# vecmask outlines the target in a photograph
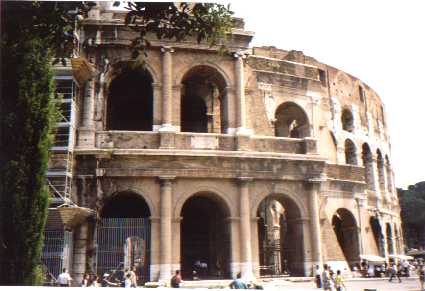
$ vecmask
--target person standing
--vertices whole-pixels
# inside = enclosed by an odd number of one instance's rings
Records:
[[[81,287],[89,287],[90,283],[90,275],[87,273],[85,273],[81,284]]]
[[[331,276],[329,272],[329,268],[327,264],[324,265],[324,270],[322,274],[322,282],[323,290],[332,290],[331,284],[331,280],[332,280]]]
[[[182,281],[181,275],[179,270],[177,270],[176,269],[175,274],[171,279],[171,287],[174,288],[180,288],[180,283],[181,285]]]
[[[57,283],[62,287],[69,287],[71,284],[72,278],[69,273],[68,273],[66,268],[63,268],[62,273],[58,275]]]
[[[318,265],[316,265],[316,267],[314,271],[316,286],[318,288],[322,288],[322,283],[320,271],[320,266]]]
[[[130,270],[129,272],[130,276],[131,283],[131,287],[136,288],[137,288],[137,281],[136,268],[134,265]]]
[[[417,272],[419,279],[420,286],[420,290],[422,291],[424,290],[424,286],[425,274],[423,266],[420,264],[418,265],[417,266]]]
[[[346,288],[345,283],[340,270],[337,270],[337,274],[335,278],[335,287],[337,291],[342,291],[344,287],[345,290]]]

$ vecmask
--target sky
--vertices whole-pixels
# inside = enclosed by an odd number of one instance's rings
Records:
[[[319,61],[340,69],[360,79],[374,89],[381,98],[385,105],[391,141],[391,161],[395,174],[395,182],[397,187],[403,188],[421,181],[425,181],[425,66],[425,0],[386,1],[374,0],[339,1],[333,0],[276,0],[246,1],[230,1],[231,9],[235,12],[235,16],[245,18],[245,30],[254,31],[255,35],[251,45],[255,46],[270,45],[287,50],[299,50]]]

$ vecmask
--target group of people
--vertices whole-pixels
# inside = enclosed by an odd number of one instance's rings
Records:
[[[102,278],[95,274],[90,274],[88,273],[84,274],[83,279],[80,285],[82,287],[108,287],[112,286],[129,288],[133,287],[137,287],[137,280],[136,267],[133,267],[129,269],[125,269],[119,277],[111,280],[111,275],[107,273],[103,274]],[[66,268],[63,268],[62,273],[59,275],[56,283],[62,287],[70,287],[73,279],[68,272]]]
[[[315,271],[315,277],[316,287],[319,288],[323,288],[323,290],[331,290],[341,291],[346,288],[344,279],[342,275],[340,270],[337,270],[336,275],[334,272],[331,268],[331,267],[326,264],[324,264],[323,268],[323,272],[321,272],[320,268],[321,267],[317,265]]]

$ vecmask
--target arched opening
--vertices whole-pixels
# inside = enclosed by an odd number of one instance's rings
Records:
[[[387,186],[388,192],[392,192],[393,189],[392,184],[392,174],[390,162],[388,156],[389,155],[385,155],[385,166],[387,181]]]
[[[301,217],[300,210],[294,201],[285,195],[281,194],[273,194],[267,196],[260,204],[257,211],[258,223],[258,239],[259,253],[260,275],[270,275],[289,274],[295,276],[304,276],[304,269],[303,226],[300,219]]]
[[[96,263],[96,272],[100,275],[107,273],[118,279],[123,279],[123,269],[135,266],[140,283],[149,281],[150,261],[150,223],[149,218],[151,214],[148,206],[143,197],[133,192],[127,191],[115,194],[106,200],[100,212],[100,219],[97,224],[96,229],[96,242],[97,246]]]
[[[387,245],[387,249],[389,254],[394,254],[394,246],[393,242],[392,227],[390,223],[386,223],[386,233]]]
[[[275,115],[275,136],[280,137],[300,138],[309,137],[310,133],[308,118],[306,114],[302,108],[296,104],[292,102],[286,102],[278,106],[276,110]]]
[[[350,132],[353,132],[354,130],[354,121],[353,116],[351,111],[347,109],[344,109],[342,112],[341,119],[343,130]]]
[[[107,103],[107,129],[110,130],[148,131],[152,131],[153,121],[153,97],[152,78],[149,72],[144,69],[132,69],[128,68],[112,80],[109,89],[109,97]]]
[[[346,139],[345,142],[345,156],[346,164],[355,165],[357,165],[357,157],[356,148],[354,144],[350,139]]]
[[[377,153],[377,166],[378,170],[379,186],[381,191],[385,191],[385,169],[383,157],[380,150],[378,148]],[[383,192],[382,194],[384,194]]]
[[[224,201],[213,193],[197,193],[186,201],[182,208],[181,215],[183,219],[181,225],[181,270],[183,279],[188,280],[194,279],[195,276],[200,279],[219,279],[230,278],[230,250],[231,246],[230,235],[230,226],[228,218],[230,216],[230,212]]]
[[[396,253],[399,254],[401,253],[400,245],[400,241],[399,232],[396,224],[393,225],[394,233],[394,243],[395,247],[394,248]]]
[[[344,208],[339,208],[333,216],[332,221],[332,225],[338,241],[339,245],[342,250],[347,263],[351,266],[359,262],[359,242],[357,226],[356,221],[352,213],[348,210]]]
[[[380,256],[385,257],[384,247],[383,242],[383,238],[382,229],[378,219],[375,217],[370,217],[369,223],[372,231],[376,247]]]
[[[187,72],[182,82],[181,109],[181,132],[188,132],[221,133],[226,132],[228,126],[224,98],[225,100],[225,93],[226,83],[222,75],[215,69],[206,65],[201,65],[193,68]]]
[[[362,159],[365,172],[365,181],[367,185],[367,189],[371,190],[375,190],[374,180],[373,161],[372,154],[369,145],[365,142],[362,146]]]

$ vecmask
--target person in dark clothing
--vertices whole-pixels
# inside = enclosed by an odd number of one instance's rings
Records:
[[[177,270],[176,269],[175,274],[171,279],[171,283],[170,281],[171,284],[170,284],[172,288],[180,288],[180,283],[181,285],[182,281],[181,275],[179,270]]]

